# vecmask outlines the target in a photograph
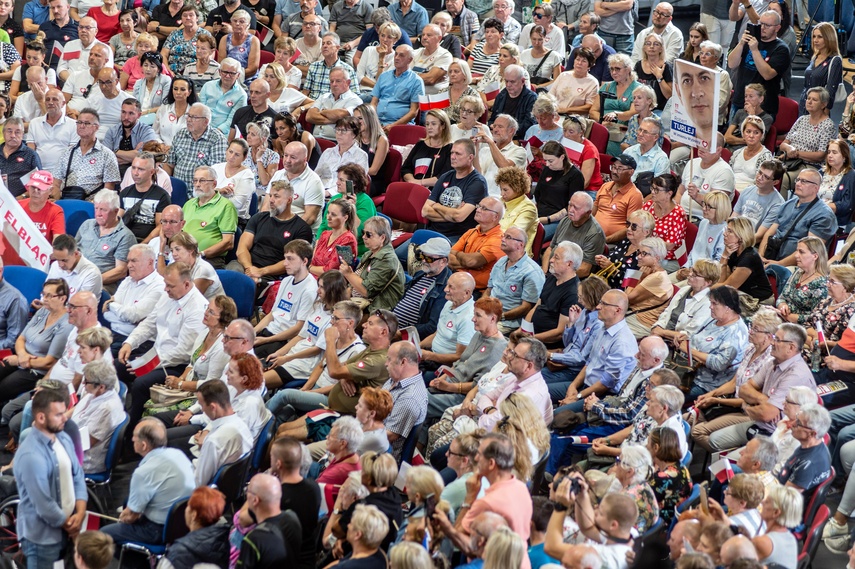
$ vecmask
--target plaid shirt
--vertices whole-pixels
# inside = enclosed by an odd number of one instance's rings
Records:
[[[651,369],[643,372],[637,368],[623,385],[628,387],[637,372],[647,376],[637,384],[632,393],[621,392],[618,402],[613,399],[609,402],[602,400],[596,402],[589,411],[602,419],[606,424],[623,426],[627,426],[633,422],[647,403],[646,388],[654,371],[661,368]]]
[[[192,177],[196,168],[204,165],[211,166],[225,161],[225,152],[227,145],[227,140],[224,134],[210,125],[198,140],[194,140],[187,129],[182,129],[176,134],[166,162],[174,166],[173,176],[180,179],[188,185],[188,193],[192,193]]]
[[[333,65],[328,67],[323,59],[310,64],[307,75],[304,82],[304,89],[309,92],[308,96],[312,99],[316,100],[323,94],[330,92],[330,86],[329,75],[332,68],[337,67],[342,67],[347,71],[350,81],[350,90],[359,95],[359,90],[357,76],[353,67],[345,63],[341,59],[337,59]]]

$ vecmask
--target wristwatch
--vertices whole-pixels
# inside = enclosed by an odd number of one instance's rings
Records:
[[[156,32],[160,32],[161,28],[161,26],[159,25],[157,26],[156,27]]]

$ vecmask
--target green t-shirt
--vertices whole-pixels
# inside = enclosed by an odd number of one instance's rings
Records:
[[[202,251],[223,240],[223,235],[234,234],[237,227],[238,215],[235,206],[225,197],[218,193],[204,205],[200,207],[198,198],[190,199],[183,207],[185,223],[184,230],[195,237],[198,242],[199,250]]]

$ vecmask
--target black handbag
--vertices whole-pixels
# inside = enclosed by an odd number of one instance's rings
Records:
[[[91,191],[88,191],[84,188],[80,186],[66,186],[62,189],[61,196],[62,199],[75,199],[85,201],[104,187],[103,184]],[[73,158],[73,152],[81,146],[79,142],[71,149],[65,173],[64,181],[67,182],[70,172],[71,165]]]

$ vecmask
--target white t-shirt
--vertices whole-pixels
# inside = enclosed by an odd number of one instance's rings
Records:
[[[688,192],[688,184],[692,182],[699,187],[701,196],[713,190],[720,190],[732,195],[735,183],[733,171],[726,161],[720,159],[707,169],[701,169],[701,158],[695,158],[692,165],[687,164],[682,175],[682,183],[686,190],[682,196],[680,204],[685,212],[691,217],[702,217],[703,211],[700,205],[691,198]]]
[[[221,294],[225,294],[219,277],[214,268],[209,262],[201,258],[197,258],[196,262],[193,266],[191,272],[191,277],[194,281],[197,279],[203,279],[212,281],[212,283],[207,289],[203,295],[209,300]]]
[[[330,325],[332,315],[324,309],[323,305],[316,306],[304,323],[303,327],[299,333],[302,339],[291,349],[290,353],[297,353],[318,346],[318,339]],[[308,378],[323,356],[322,352],[314,357],[297,359],[287,362],[283,367],[295,378]]]
[[[444,69],[446,74],[443,80],[432,85],[425,85],[425,95],[436,94],[442,92],[448,88],[449,84],[447,71],[453,60],[451,53],[444,48],[439,47],[430,55],[425,54],[425,48],[420,48],[415,51],[413,60],[410,69],[418,74],[424,73],[436,67]]]
[[[278,113],[285,111],[291,112],[308,98],[301,92],[292,87],[286,87],[275,102],[268,100],[269,107]]]
[[[238,172],[231,177],[227,177],[225,171],[226,163],[224,162],[212,166],[217,176],[217,188],[232,187],[234,194],[228,197],[237,210],[238,215],[240,219],[249,220],[249,209],[252,195],[255,190],[255,176],[251,169],[246,168]]]
[[[293,189],[293,200],[291,206],[292,212],[302,217],[305,212],[305,206],[316,205],[322,208],[325,202],[324,197],[324,186],[319,176],[307,165],[303,172],[295,178],[289,180],[285,169],[279,170],[272,176],[270,184],[279,180],[285,180],[289,182]],[[313,225],[313,231],[316,231],[320,225],[322,213],[319,213]],[[269,193],[270,187],[269,184],[267,190]]]
[[[281,284],[271,312],[272,318],[266,329],[273,334],[278,334],[292,327],[299,321],[306,321],[311,313],[318,289],[317,281],[312,275],[308,275],[296,284],[292,276],[287,276]]]

